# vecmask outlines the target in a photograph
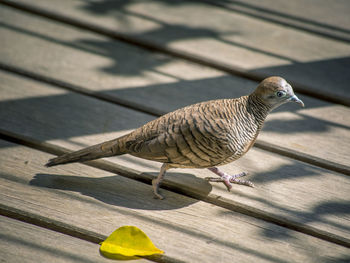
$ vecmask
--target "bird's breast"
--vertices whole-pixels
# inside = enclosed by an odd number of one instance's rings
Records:
[[[230,132],[227,133],[228,147],[231,152],[231,156],[230,156],[222,163],[225,164],[231,162],[238,159],[244,155],[254,144],[261,129],[262,124],[256,122],[248,119],[248,120],[237,122],[231,127]]]

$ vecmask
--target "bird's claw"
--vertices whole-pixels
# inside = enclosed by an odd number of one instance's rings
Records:
[[[164,196],[163,196],[158,193],[155,193],[154,191],[154,199],[158,199],[163,200],[164,198]]]
[[[230,191],[232,187],[232,185],[228,179],[227,178],[219,177],[221,178],[213,177],[207,177],[204,179],[210,182],[222,182],[226,187],[228,191]]]
[[[232,187],[232,183],[249,186],[250,187],[254,187],[254,185],[252,182],[244,180],[240,180],[237,178],[242,177],[247,175],[247,173],[243,172],[242,173],[234,175],[229,175],[225,174],[220,177],[221,178],[213,177],[206,177],[205,179],[211,182],[222,182],[226,187],[228,191],[230,191]]]
[[[157,180],[155,179],[152,180],[152,185],[154,194],[154,198],[157,199],[163,200],[165,198],[160,194],[159,193],[159,184]]]

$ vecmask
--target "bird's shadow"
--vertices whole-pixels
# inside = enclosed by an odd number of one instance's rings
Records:
[[[56,174],[44,174],[40,173],[35,175],[29,183],[30,185],[60,190],[60,194],[64,194],[69,196],[69,198],[76,199],[85,202],[89,202],[96,203],[96,200],[104,203],[110,205],[135,209],[152,210],[169,210],[176,209],[188,206],[199,201],[173,192],[167,191],[161,185],[160,193],[165,196],[164,200],[155,199],[153,193],[150,183],[149,177],[155,177],[157,173],[147,173],[141,174],[141,179],[144,175],[146,184],[135,181],[118,175],[102,177],[89,177],[68,175]],[[177,178],[174,180],[169,180],[170,183],[178,180],[198,186],[207,195],[211,192],[212,186],[205,180],[186,173],[167,173],[167,178]],[[76,192],[88,197],[92,197],[94,199],[82,197],[72,192]]]

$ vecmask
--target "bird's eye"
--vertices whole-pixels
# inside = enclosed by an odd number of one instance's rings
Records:
[[[287,94],[283,91],[277,91],[276,94],[277,97],[283,97]]]

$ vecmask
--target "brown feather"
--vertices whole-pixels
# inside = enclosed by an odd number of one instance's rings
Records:
[[[285,90],[290,96],[295,95],[288,83],[280,77],[272,77],[262,81],[255,91],[251,95],[233,99],[227,99],[215,100],[199,103],[182,108],[162,116],[148,123],[124,136],[111,141],[89,147],[76,152],[70,153],[50,160],[47,166],[51,166],[65,163],[90,160],[114,155],[129,154],[146,159],[166,163],[168,168],[176,167],[197,168],[206,168],[226,164],[243,156],[253,145],[268,113],[275,107],[286,102],[274,97],[277,90]]]

